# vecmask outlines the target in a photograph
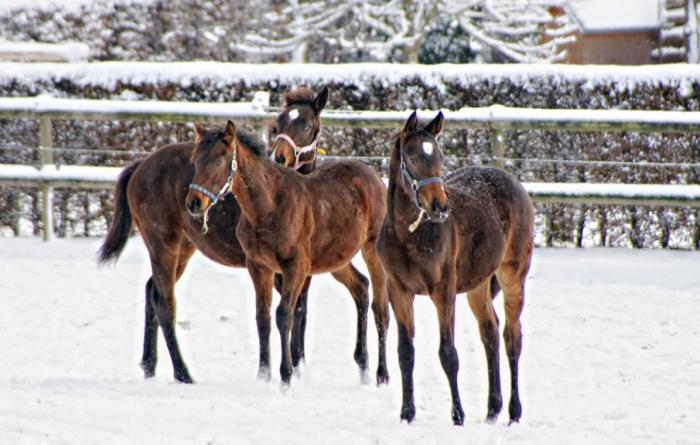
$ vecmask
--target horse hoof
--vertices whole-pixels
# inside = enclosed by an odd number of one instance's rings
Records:
[[[407,407],[403,407],[401,411],[400,419],[401,421],[405,421],[410,424],[414,419],[415,417],[415,407],[411,406]]]
[[[452,409],[452,416],[453,424],[456,426],[462,426],[464,422],[464,413],[461,407],[457,407]]]
[[[193,379],[188,375],[179,375],[181,376],[175,375],[175,380],[180,383],[187,384],[191,384],[195,383]]]
[[[286,394],[291,389],[291,385],[289,381],[282,381],[280,385],[280,389],[282,393],[282,394]]]
[[[361,369],[359,373],[360,375],[360,381],[362,385],[366,385],[370,384],[371,380],[370,374],[368,373],[366,369],[364,370]]]
[[[388,384],[390,379],[389,376],[388,371],[384,370],[379,370],[378,369],[376,378],[377,382],[377,386],[379,386],[383,384]]]
[[[494,414],[488,414],[485,419],[485,422],[488,424],[495,424],[497,420],[498,416],[498,413]]]
[[[257,374],[257,378],[260,380],[268,382],[271,380],[271,373],[269,367],[260,367],[258,370]]]
[[[156,364],[154,363],[141,362],[140,364],[140,368],[141,368],[144,374],[144,378],[147,379],[151,378],[155,376],[155,372]]]
[[[520,402],[516,399],[512,399],[509,404],[509,414],[510,420],[509,424],[515,423],[519,423],[521,416],[522,412],[522,408]]]

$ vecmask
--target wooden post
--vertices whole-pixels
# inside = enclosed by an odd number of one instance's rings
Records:
[[[54,164],[52,148],[52,122],[50,118],[45,117],[41,117],[39,121],[39,138],[40,160],[40,168]],[[53,188],[45,184],[41,186],[42,204],[43,241],[48,241],[52,238],[53,232]]]
[[[505,147],[502,133],[498,129],[492,128],[491,131],[491,150],[493,158],[493,166],[500,168],[504,168],[505,164],[504,163],[503,158],[505,154]]]

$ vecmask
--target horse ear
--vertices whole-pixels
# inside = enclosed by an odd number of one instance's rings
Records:
[[[418,121],[417,112],[415,111],[414,110],[407,120],[401,132],[407,134],[417,130],[418,126]]]
[[[441,110],[430,123],[426,126],[426,130],[433,134],[436,138],[442,133],[444,125],[444,116]]]
[[[236,128],[234,123],[230,120],[228,120],[225,129],[224,128],[223,140],[227,146],[231,146],[234,141],[236,137]]]
[[[326,105],[328,100],[329,94],[329,88],[325,85],[315,98],[312,103],[314,109],[318,114]]]
[[[202,138],[206,131],[206,128],[196,122],[193,122],[193,124],[195,132],[195,140],[198,141]]]

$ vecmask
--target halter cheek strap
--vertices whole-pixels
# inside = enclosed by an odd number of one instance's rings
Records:
[[[414,232],[422,221],[427,212],[420,204],[417,194],[420,188],[430,184],[437,183],[442,184],[442,178],[435,176],[417,180],[409,170],[403,158],[403,154],[401,154],[400,167],[402,184],[405,184],[406,180],[410,184],[412,193],[412,199],[415,206],[419,211],[419,216],[409,227],[409,232]]]
[[[317,136],[309,145],[301,147],[298,146],[291,137],[284,133],[280,133],[273,139],[273,143],[281,139],[288,143],[293,148],[295,159],[294,169],[297,170],[306,164],[311,163],[315,160],[317,147],[320,139],[320,130]],[[302,161],[300,162],[301,155],[313,151],[314,155],[310,160]],[[270,157],[273,161],[276,153],[276,149],[271,153]]]

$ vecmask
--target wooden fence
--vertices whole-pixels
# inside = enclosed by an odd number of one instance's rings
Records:
[[[257,91],[252,102],[232,103],[206,103],[64,99],[45,97],[0,98],[0,118],[33,118],[39,121],[40,166],[0,165],[0,185],[40,187],[42,194],[42,217],[45,240],[52,234],[52,187],[95,188],[112,188],[120,168],[80,166],[56,166],[53,161],[52,144],[52,120],[114,120],[180,122],[220,122],[227,119],[255,124],[261,134],[264,123],[276,115],[278,109],[269,107],[269,95]],[[700,133],[700,112],[604,110],[554,110],[511,108],[496,105],[483,108],[465,108],[455,111],[445,111],[446,127],[456,129],[479,128],[491,130],[492,152],[495,166],[503,166],[506,151],[501,134],[503,131],[520,129],[603,132],[608,131],[664,132],[675,133]],[[533,200],[540,202],[679,206],[700,207],[700,185],[582,184],[542,183],[524,183]],[[394,111],[357,111],[323,110],[322,123],[325,127],[398,128],[404,123],[409,113]],[[436,111],[418,111],[421,117],[432,117]]]

